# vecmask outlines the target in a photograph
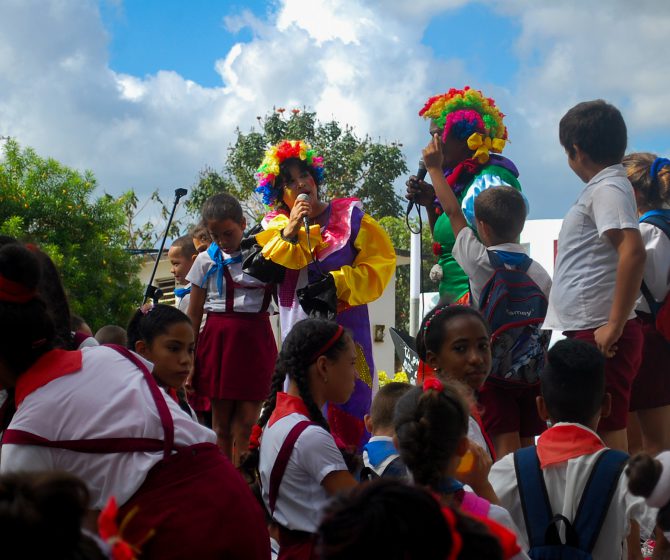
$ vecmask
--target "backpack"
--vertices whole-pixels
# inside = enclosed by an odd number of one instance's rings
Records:
[[[649,306],[657,331],[668,341],[670,341],[670,296],[666,295],[665,300],[658,303],[643,280],[641,288],[642,293]],[[640,223],[648,223],[653,225],[660,229],[670,239],[670,211],[657,210],[653,210],[643,214],[640,219]]]
[[[528,274],[528,270],[533,261],[526,255],[518,253],[519,263],[513,268],[507,268],[496,251],[487,251],[488,257],[494,272],[482,290],[479,309],[488,322],[492,332],[491,340],[492,368],[488,381],[499,384],[536,385],[539,381],[539,373],[544,366],[545,356],[551,335],[551,331],[543,331],[541,327],[546,315],[548,304],[547,298],[540,288]]]
[[[535,447],[519,449],[514,454],[514,462],[521,504],[530,548],[527,555],[533,560],[592,560],[592,553],[608,511],[621,474],[628,457],[626,453],[617,450],[607,449],[601,453],[594,464],[579,503],[575,517],[572,522],[560,514],[554,515],[551,508],[544,479]],[[561,542],[557,525],[560,521],[565,524],[565,543]]]

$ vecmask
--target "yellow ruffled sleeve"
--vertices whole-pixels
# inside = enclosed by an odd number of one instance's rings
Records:
[[[362,219],[360,229],[354,245],[359,252],[351,266],[343,266],[338,270],[330,272],[335,281],[338,299],[350,306],[360,305],[369,303],[379,298],[388,284],[395,271],[396,263],[396,255],[392,244],[387,234],[373,218],[366,214]]]
[[[312,260],[308,248],[306,232],[301,228],[295,241],[284,238],[282,233],[289,220],[287,215],[279,214],[268,223],[265,230],[256,235],[256,241],[262,248],[261,254],[266,259],[290,269],[299,270],[307,266]],[[319,225],[312,225],[310,229],[310,241],[312,249],[319,247],[322,241]]]

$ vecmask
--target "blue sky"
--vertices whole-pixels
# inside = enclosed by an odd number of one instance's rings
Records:
[[[334,118],[352,125],[359,134],[402,143],[407,161],[412,169],[427,139],[425,123],[416,114],[428,96],[468,84],[495,98],[506,117],[510,141],[504,153],[519,166],[523,188],[531,203],[531,218],[561,217],[583,186],[570,171],[557,138],[559,117],[576,102],[600,97],[619,105],[629,126],[629,149],[670,153],[670,80],[658,58],[667,48],[670,8],[666,0],[607,0],[564,0],[555,3],[530,0],[258,0],[249,1],[105,0],[16,0],[2,3],[0,18],[0,132],[68,165],[94,171],[102,190],[116,195],[132,187],[143,197],[158,187],[161,192],[192,184],[205,165],[220,169],[237,127],[247,130],[272,107],[310,107],[323,120]]]

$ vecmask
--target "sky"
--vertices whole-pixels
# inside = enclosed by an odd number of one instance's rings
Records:
[[[383,142],[401,141],[409,167],[413,169],[428,138],[427,125],[417,114],[429,96],[469,84],[495,99],[506,117],[510,141],[503,153],[517,164],[533,218],[561,218],[583,186],[570,170],[558,141],[558,123],[564,112],[579,101],[602,97],[620,107],[629,128],[629,150],[670,153],[670,74],[666,60],[670,5],[666,0],[563,0],[559,3],[542,0],[261,0],[244,1],[184,0],[0,0],[0,133],[75,168],[92,170],[98,179],[100,192],[118,194],[132,187],[143,196],[158,188],[168,200],[175,187],[190,187],[203,167],[221,168],[237,127],[248,131],[260,116],[277,107],[314,109],[321,120],[335,118]]]

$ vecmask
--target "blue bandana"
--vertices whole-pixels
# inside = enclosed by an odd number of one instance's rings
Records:
[[[464,485],[455,479],[449,477],[441,480],[439,486],[439,492],[446,495],[455,493],[463,489]]]
[[[184,288],[175,288],[174,293],[177,298],[183,298],[187,295],[191,293],[191,286]]]
[[[232,264],[242,262],[242,257],[241,253],[234,257],[224,259],[220,249],[216,243],[212,242],[207,251],[208,254],[214,263],[207,273],[203,281],[203,288],[206,286],[210,276],[216,273],[218,295],[223,296],[223,282],[224,268]]]
[[[384,440],[379,440],[375,441],[370,441],[362,448],[367,452],[369,463],[376,467],[389,457],[393,455],[398,455],[398,452],[392,441]]]

